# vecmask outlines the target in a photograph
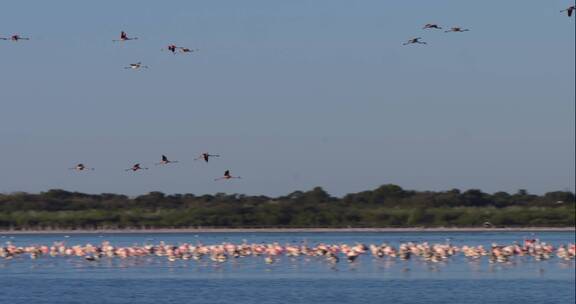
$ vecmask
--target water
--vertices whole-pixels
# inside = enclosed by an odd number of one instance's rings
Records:
[[[0,260],[0,303],[177,303],[316,303],[472,303],[508,303],[519,300],[525,303],[575,303],[575,262],[553,259],[538,262],[526,257],[518,257],[509,263],[490,264],[486,258],[479,261],[469,261],[460,255],[445,262],[432,264],[413,259],[406,261],[378,259],[365,255],[352,264],[341,262],[334,266],[319,258],[295,258],[283,257],[271,265],[265,264],[261,258],[242,258],[218,264],[207,259],[169,262],[165,258],[149,257],[125,259],[103,259],[97,262],[88,262],[80,258],[53,258],[43,257],[37,260],[21,257],[11,260]],[[527,232],[469,233],[356,233],[234,233],[168,234],[112,234],[108,235],[72,234],[67,238],[62,234],[2,236],[1,242],[10,241],[17,245],[44,244],[64,240],[69,244],[97,244],[106,239],[116,245],[127,245],[164,242],[173,244],[201,242],[207,244],[247,241],[251,243],[278,242],[282,244],[306,242],[311,245],[318,243],[397,243],[409,241],[445,242],[448,238],[453,244],[482,245],[488,246],[493,243],[507,244],[533,236]],[[574,242],[575,234],[571,232],[539,232],[535,236],[546,242],[556,245]]]

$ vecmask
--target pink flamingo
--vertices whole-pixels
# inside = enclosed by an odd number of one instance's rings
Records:
[[[199,160],[203,159],[205,162],[209,162],[209,158],[212,157],[220,157],[220,155],[215,155],[207,153],[203,153],[198,157],[193,160]]]
[[[136,164],[135,164],[129,169],[125,169],[125,171],[132,171],[134,172],[140,170],[147,170],[150,168],[143,167],[138,163]]]
[[[157,162],[156,165],[166,165],[172,163],[178,163],[178,161],[172,161],[168,159],[165,155],[162,155],[161,160],[158,164]]]
[[[137,37],[128,37],[128,36],[125,31],[121,31],[120,37],[121,38],[117,40],[113,40],[113,42],[120,42],[132,40],[136,40],[139,38]]]
[[[215,179],[215,181],[222,180],[222,179],[227,180],[236,178],[237,179],[241,179],[241,177],[239,176],[233,176],[231,175],[229,170],[226,170],[223,176]]]

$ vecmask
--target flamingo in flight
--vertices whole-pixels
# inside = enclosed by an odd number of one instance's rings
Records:
[[[206,162],[209,162],[209,158],[212,157],[220,157],[220,155],[211,154],[207,153],[203,153],[198,157],[193,160],[198,160],[202,159]]]
[[[409,40],[405,43],[403,43],[403,45],[416,44],[427,44],[426,42],[420,41],[421,37],[417,37],[419,38],[413,38]]]
[[[178,48],[176,45],[172,44],[167,46],[167,50],[173,53],[174,54],[176,54],[176,52]]]
[[[88,170],[94,170],[94,168],[89,168],[84,165],[85,164],[80,163],[78,164],[74,167],[73,168],[69,168],[69,170],[83,171]]]
[[[464,29],[460,27],[453,27],[449,30],[445,31],[446,33],[449,32],[465,32],[470,30],[468,29]]]
[[[126,171],[132,171],[134,172],[140,170],[147,170],[150,168],[143,167],[138,163],[134,164],[131,168],[127,169],[124,170]]]
[[[222,180],[222,179],[227,180],[236,178],[237,179],[241,179],[241,177],[239,176],[233,176],[231,175],[229,170],[226,170],[223,176],[215,179],[215,181]]]
[[[430,23],[426,24],[423,28],[424,29],[442,29],[442,27],[441,27],[436,24],[431,24]]]
[[[180,51],[180,52],[185,53],[190,53],[199,51],[199,49],[192,49],[183,47],[179,47]]]
[[[15,34],[8,38],[0,38],[0,40],[9,40],[17,42],[17,41],[24,40],[30,40],[30,38],[20,36],[20,35]]]
[[[189,53],[194,52],[199,50],[197,49],[192,49],[184,47],[179,47],[173,44],[169,45],[168,45],[166,49],[174,54],[175,54],[178,52],[185,53]]]
[[[162,155],[161,160],[160,162],[155,165],[166,165],[172,163],[178,163],[178,161],[172,161],[168,159],[165,155]]]
[[[560,11],[561,12],[566,12],[569,18],[570,17],[571,17],[573,13],[576,9],[576,6],[572,5],[574,6],[571,6],[564,10]]]
[[[141,62],[136,62],[138,63],[133,63],[128,66],[124,67],[124,69],[131,69],[135,70],[143,68],[149,68],[148,66],[144,65],[143,66]]]
[[[121,39],[113,40],[113,42],[120,42],[132,40],[136,40],[139,38],[137,37],[128,37],[128,36],[125,31],[121,31],[120,38]]]

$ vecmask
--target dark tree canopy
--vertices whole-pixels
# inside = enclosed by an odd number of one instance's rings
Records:
[[[529,194],[525,189],[512,194],[504,192],[489,194],[477,189],[462,191],[455,189],[439,192],[406,190],[397,185],[387,184],[372,190],[348,194],[341,198],[333,197],[319,186],[307,191],[296,191],[281,197],[255,196],[221,193],[200,195],[188,194],[166,194],[156,191],[133,198],[123,195],[105,193],[97,195],[55,189],[37,194],[22,193],[0,194],[0,229],[50,229],[141,228],[214,227],[346,227],[469,226],[480,226],[487,221],[496,226],[575,226],[575,194],[568,191],[555,191],[539,195]]]

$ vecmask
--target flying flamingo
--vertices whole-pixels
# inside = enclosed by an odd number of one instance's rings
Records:
[[[69,168],[69,170],[83,171],[88,170],[94,170],[94,168],[89,168],[84,165],[85,164],[80,163],[78,164],[74,167],[73,168]]]
[[[167,46],[166,49],[174,54],[176,54],[176,52],[178,48],[176,45],[172,44],[171,44]],[[161,49],[162,51],[165,49]]]
[[[192,49],[184,47],[180,47],[173,44],[169,45],[168,45],[166,49],[174,54],[175,54],[178,52],[185,53],[189,53],[194,52],[199,50],[197,49]]]
[[[443,28],[439,26],[436,24],[429,24],[431,23],[427,24],[422,28],[425,29],[441,29]]]
[[[127,32],[121,31],[120,37],[121,38],[117,40],[113,40],[113,42],[120,42],[132,40],[136,40],[139,38],[137,37],[128,37],[126,33]]]
[[[0,38],[0,40],[9,40],[17,42],[17,41],[22,40],[30,40],[30,38],[20,36],[20,35],[15,34],[8,38]]]
[[[190,53],[199,51],[199,49],[192,49],[183,47],[179,47],[180,51],[183,53]]]
[[[465,32],[470,30],[468,29],[464,29],[460,27],[453,27],[449,30],[445,31],[446,32]]]
[[[165,155],[162,155],[161,160],[158,164],[157,162],[156,165],[166,165],[172,163],[178,163],[178,161],[172,161],[168,159]]]
[[[148,66],[144,65],[143,66],[141,62],[136,62],[138,63],[133,63],[128,66],[124,67],[124,69],[131,69],[136,70],[142,68],[149,68]]]
[[[419,38],[413,38],[409,40],[405,43],[403,43],[403,45],[416,44],[427,44],[426,42],[420,41],[421,37],[417,37]]]
[[[227,170],[224,172],[224,176],[214,179],[216,181],[224,179],[226,180],[235,178],[240,179],[242,178],[239,176],[233,176],[231,175],[229,170]]]
[[[210,157],[220,157],[220,155],[215,155],[207,153],[203,153],[198,157],[193,160],[198,160],[202,159],[206,162],[208,162]]]
[[[576,9],[576,6],[571,6],[566,9],[559,12],[567,12],[568,17],[571,17],[573,13]]]
[[[125,171],[135,171],[133,172],[140,170],[147,170],[150,168],[143,167],[142,168],[138,162],[137,164],[135,164],[129,169],[125,169]]]

